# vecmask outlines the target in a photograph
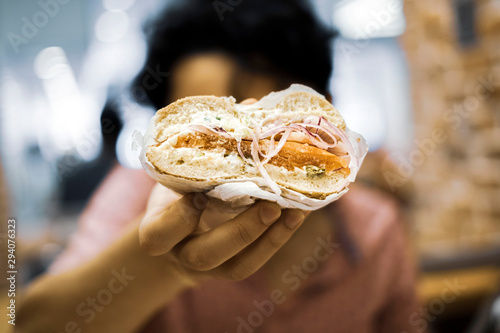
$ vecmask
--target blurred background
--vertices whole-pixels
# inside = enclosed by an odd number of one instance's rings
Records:
[[[370,144],[370,152],[359,176],[361,182],[396,195],[404,208],[414,251],[420,266],[418,291],[427,323],[415,322],[418,327],[427,326],[436,332],[487,332],[500,331],[500,102],[500,0],[344,0],[340,1],[314,0],[313,5],[321,21],[340,33],[332,44],[334,71],[330,81],[334,104],[343,114],[349,127],[363,134]],[[0,0],[0,145],[2,174],[0,215],[3,225],[9,216],[18,220],[18,255],[21,259],[20,276],[24,285],[44,271],[62,249],[77,226],[77,219],[89,197],[112,166],[117,163],[130,168],[139,168],[137,154],[130,149],[133,130],[144,131],[154,110],[134,103],[128,86],[144,63],[146,54],[143,24],[169,1],[149,0],[78,0],[26,1]],[[442,294],[447,282],[464,286],[453,301],[444,301]],[[5,244],[6,226],[2,225],[2,248]]]

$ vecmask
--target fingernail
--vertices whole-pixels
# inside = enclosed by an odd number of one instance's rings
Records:
[[[260,209],[260,217],[262,221],[265,225],[269,225],[276,221],[280,216],[281,214],[281,210],[279,206],[275,204],[269,203],[263,203]]]
[[[290,228],[292,229],[297,227],[297,226],[303,222],[305,215],[301,212],[297,210],[289,210],[288,212],[287,210],[287,215],[285,220],[285,224]]]
[[[200,193],[196,193],[193,198],[193,203],[194,207],[200,210],[204,209],[207,205],[208,201],[208,199],[204,194]]]

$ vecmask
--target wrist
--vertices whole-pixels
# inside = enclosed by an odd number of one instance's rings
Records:
[[[184,269],[170,259],[168,254],[157,256],[152,256],[146,253],[141,247],[137,239],[137,231],[134,237],[136,240],[135,247],[138,254],[137,261],[141,263],[141,275],[145,276],[146,287],[154,290],[158,288],[169,292],[163,292],[162,295],[169,299],[174,295],[184,290],[192,287],[196,285],[196,283]]]

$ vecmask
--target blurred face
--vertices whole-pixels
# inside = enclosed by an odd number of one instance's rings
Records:
[[[171,76],[172,84],[170,97],[166,104],[186,96],[201,95],[234,96],[238,102],[248,98],[260,98],[266,95],[270,92],[283,89],[289,86],[293,82],[284,82],[275,76],[263,73],[253,73],[240,67],[234,58],[221,53],[201,53],[184,58],[174,68]]]

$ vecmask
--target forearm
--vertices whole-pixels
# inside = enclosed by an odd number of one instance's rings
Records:
[[[175,298],[178,293],[190,285],[165,258],[147,256],[139,246],[138,227],[135,227],[98,257],[81,267],[56,276],[46,275],[33,283],[21,304],[18,319],[18,328],[23,332],[31,332],[66,331],[66,325],[82,328],[82,332],[135,332],[143,322],[160,308]],[[78,332],[76,328],[68,330]]]

